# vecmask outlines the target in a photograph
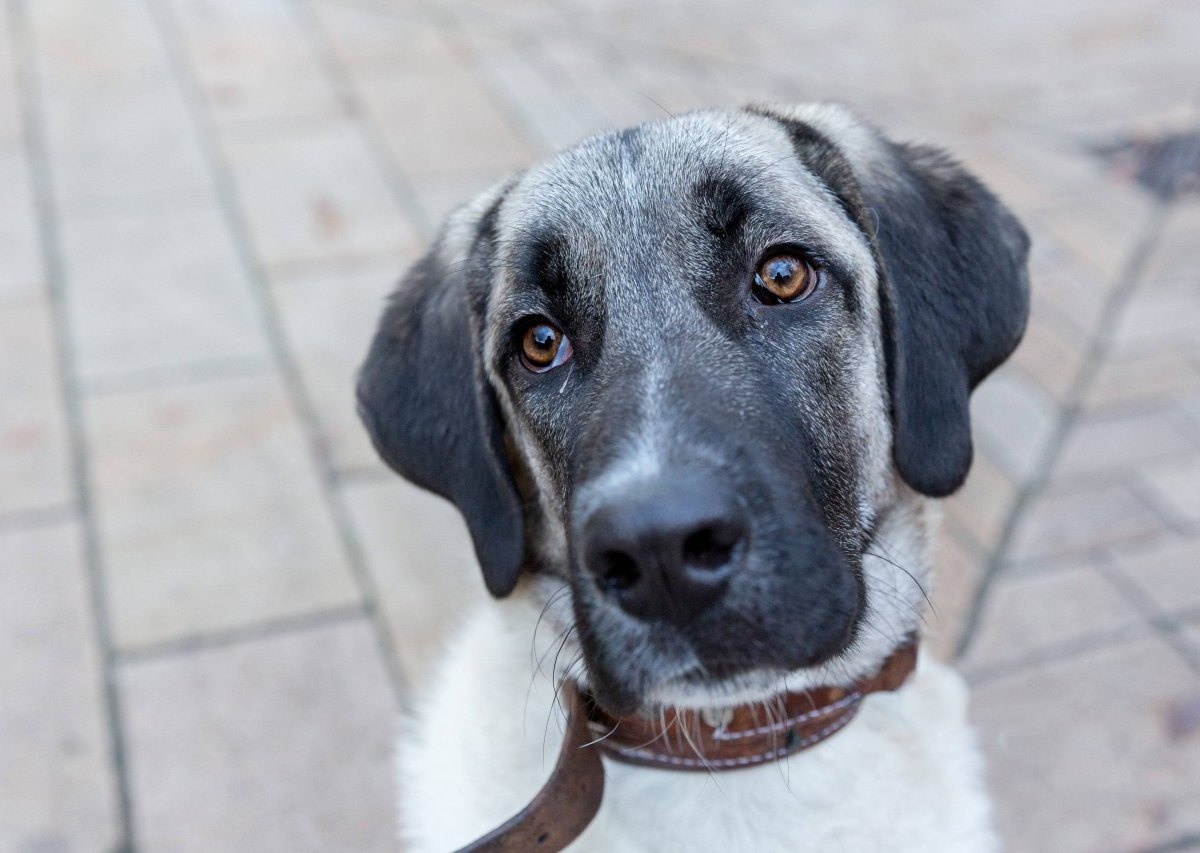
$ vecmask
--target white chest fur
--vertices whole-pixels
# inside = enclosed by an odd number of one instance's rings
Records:
[[[991,824],[980,755],[966,719],[966,688],[958,674],[924,655],[915,674],[899,692],[869,695],[854,722],[833,738],[784,762],[715,775],[665,771],[607,763],[605,797],[597,819],[570,849],[582,851],[903,851],[971,853],[999,848]],[[498,825],[524,806],[546,780],[558,755],[562,725],[548,674],[532,675],[532,636],[539,610],[518,594],[507,601],[489,603],[473,616],[452,646],[435,685],[400,738],[401,828],[409,850],[442,852],[455,849]]]

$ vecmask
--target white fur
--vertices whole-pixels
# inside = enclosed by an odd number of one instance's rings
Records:
[[[830,740],[780,763],[713,775],[655,770],[606,762],[607,782],[602,809],[571,851],[904,851],[970,853],[996,850],[979,751],[966,721],[967,689],[958,674],[923,654],[916,672],[899,692],[868,696],[854,722]],[[537,585],[526,582],[510,599],[481,606],[452,647],[437,684],[421,705],[401,744],[401,830],[413,851],[452,851],[495,827],[522,808],[543,784],[557,759],[563,723],[554,699],[551,671],[557,638],[543,628],[534,647],[534,631],[540,611]]]

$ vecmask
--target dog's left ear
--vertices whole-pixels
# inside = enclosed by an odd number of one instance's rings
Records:
[[[830,187],[845,210],[869,238],[880,270],[880,308],[893,423],[893,460],[905,483],[923,494],[941,498],[960,488],[968,473],[973,456],[969,407],[969,392],[1012,353],[1024,333],[1029,305],[1027,262],[1029,239],[1019,222],[982,184],[941,151],[932,148],[893,143],[844,108],[824,105],[804,110],[758,110],[784,124],[800,159]]]
[[[518,580],[524,557],[524,509],[505,453],[503,424],[496,399],[484,376],[480,350],[480,334],[473,317],[481,314],[491,268],[482,256],[499,201],[482,198],[452,214],[430,252],[411,269],[392,296],[360,372],[357,390],[359,413],[382,459],[402,476],[452,501],[466,520],[488,589],[496,598],[509,594]]]

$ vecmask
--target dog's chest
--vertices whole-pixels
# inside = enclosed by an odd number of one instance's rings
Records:
[[[856,720],[830,740],[780,763],[712,775],[607,764],[605,797],[597,819],[570,849],[584,851],[878,850],[969,853],[996,849],[979,753],[966,720],[966,688],[954,671],[923,658],[917,673],[900,692],[868,697]],[[452,648],[441,681],[419,709],[419,721],[401,740],[401,829],[413,850],[448,850],[463,845],[504,821],[527,803],[545,781],[557,755],[561,731],[553,713],[553,684],[541,674],[530,683],[528,633],[521,629],[526,610],[519,601],[481,611]]]

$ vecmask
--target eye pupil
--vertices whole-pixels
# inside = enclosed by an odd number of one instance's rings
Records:
[[[555,332],[551,327],[544,325],[538,325],[533,328],[531,332],[532,341],[537,348],[542,349],[550,349],[554,344],[557,336]]]
[[[775,283],[784,283],[794,275],[796,270],[794,261],[790,259],[776,259],[768,263],[768,275]]]

